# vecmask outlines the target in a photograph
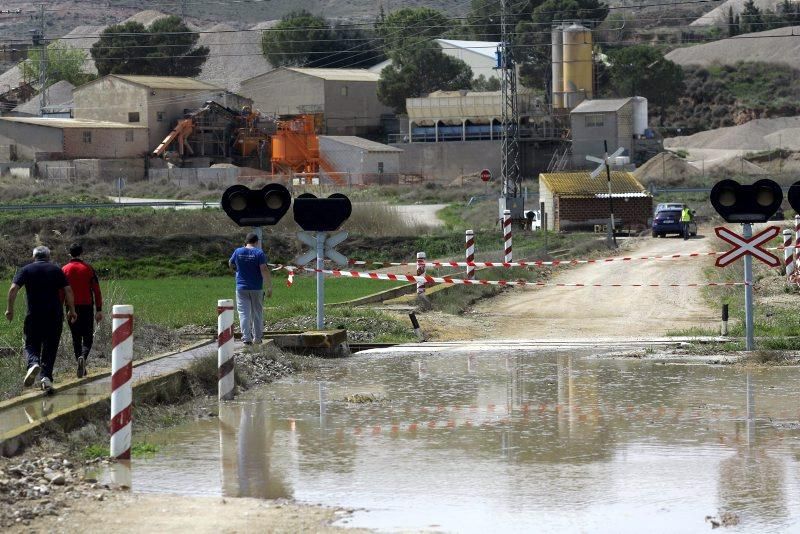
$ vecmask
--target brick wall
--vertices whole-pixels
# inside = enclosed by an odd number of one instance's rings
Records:
[[[556,197],[556,230],[560,231],[593,229],[595,224],[607,224],[609,216],[608,198],[568,198]],[[613,199],[615,220],[621,220],[622,224],[617,226],[624,229],[643,230],[648,228],[652,217],[652,197],[632,197],[627,199],[619,198]]]

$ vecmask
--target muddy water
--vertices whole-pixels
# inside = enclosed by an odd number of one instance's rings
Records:
[[[222,406],[219,420],[192,423],[146,439],[162,445],[156,457],[133,461],[133,491],[286,498],[358,509],[347,524],[382,529],[427,529],[448,531],[705,532],[712,528],[705,518],[727,513],[733,532],[800,531],[800,434],[799,417],[800,368],[778,368],[747,372],[727,367],[597,359],[574,354],[489,355],[452,353],[436,356],[386,355],[322,362],[323,368],[273,384]],[[384,400],[364,403],[344,402],[347,395],[368,394]]]

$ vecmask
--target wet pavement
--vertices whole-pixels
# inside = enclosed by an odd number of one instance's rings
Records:
[[[422,356],[395,352],[321,361],[321,368],[253,391],[221,406],[219,419],[193,422],[157,435],[133,437],[160,445],[155,457],[133,460],[133,491],[283,498],[357,509],[346,525],[390,530],[562,532],[708,532],[712,527],[706,516],[725,517],[728,532],[783,532],[800,530],[800,428],[799,420],[800,369],[787,366],[746,371],[742,368],[643,361],[599,359],[580,352],[529,351],[504,354],[452,350],[445,353]],[[375,402],[345,402],[352,394],[372,398]]]

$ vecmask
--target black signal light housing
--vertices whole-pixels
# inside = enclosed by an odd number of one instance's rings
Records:
[[[715,210],[728,223],[750,223],[767,222],[780,207],[783,200],[783,191],[777,183],[768,179],[759,180],[750,185],[740,184],[734,180],[728,179],[717,182],[713,187],[710,194],[710,200]]]
[[[295,220],[304,231],[324,232],[335,231],[349,218],[352,212],[352,204],[348,197],[343,194],[335,193],[326,198],[319,198],[312,194],[306,193],[295,198],[293,210]]]
[[[232,186],[225,190],[221,199],[221,207],[229,217],[238,225],[243,227],[256,226],[265,226],[277,224],[290,208],[292,202],[291,195],[287,188],[281,184],[273,183],[265,186],[261,189],[254,190],[240,184]]]

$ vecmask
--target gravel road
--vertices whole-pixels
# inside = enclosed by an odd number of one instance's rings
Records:
[[[698,327],[715,327],[720,313],[707,307],[700,288],[683,287],[639,288],[546,288],[513,290],[478,305],[472,312],[477,320],[490,323],[493,336],[507,338],[623,337],[628,338],[660,336],[670,331]],[[612,283],[687,283],[704,281],[703,268],[713,262],[713,257],[702,258],[649,261],[615,262],[583,265],[573,268],[566,268],[553,278],[552,282]],[[687,241],[677,238],[643,239],[623,255],[647,256],[708,251],[712,240],[700,236]]]

